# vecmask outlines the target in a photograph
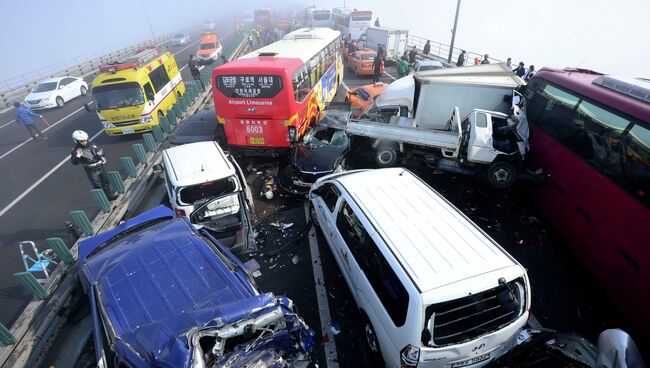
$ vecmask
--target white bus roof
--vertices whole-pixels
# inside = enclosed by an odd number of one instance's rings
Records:
[[[514,266],[520,266],[515,260],[443,197],[406,169],[400,168],[366,170],[340,176],[335,179],[344,186],[409,276],[422,293],[483,274]]]
[[[318,28],[302,28],[285,35],[282,40],[278,41],[254,51],[239,58],[256,58],[263,54],[274,55],[274,57],[281,58],[300,58],[304,63],[308,61],[330,43],[340,36],[340,32],[324,27]]]
[[[217,143],[213,141],[207,141],[181,145],[166,149],[163,152],[166,164],[172,167],[166,167],[168,178],[175,187],[181,187],[213,181],[236,175],[235,169]]]

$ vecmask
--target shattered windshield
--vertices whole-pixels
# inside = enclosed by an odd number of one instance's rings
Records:
[[[320,147],[324,146],[339,147],[346,147],[348,144],[348,138],[344,131],[340,129],[336,129],[327,127],[317,127],[306,135],[304,138],[304,143],[311,147]]]

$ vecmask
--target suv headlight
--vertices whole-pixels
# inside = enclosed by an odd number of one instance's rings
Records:
[[[149,123],[153,121],[153,117],[150,115],[146,115],[148,116],[142,116],[140,119],[140,124],[145,124]]]
[[[112,128],[116,128],[114,127],[116,126],[111,123],[105,120],[102,120],[101,122],[104,128],[108,129]]]

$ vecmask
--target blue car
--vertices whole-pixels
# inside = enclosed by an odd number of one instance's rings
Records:
[[[281,367],[309,359],[314,343],[314,333],[294,311],[292,300],[260,292],[252,278],[237,258],[204,230],[196,230],[185,218],[178,218],[170,208],[159,206],[112,229],[81,242],[79,248],[80,276],[84,289],[90,300],[94,326],[95,349],[99,367]]]

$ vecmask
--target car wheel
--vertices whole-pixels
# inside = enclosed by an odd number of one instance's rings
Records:
[[[85,86],[81,86],[80,88],[80,92],[82,96],[85,96],[87,93],[87,87]]]
[[[56,106],[60,108],[64,106],[64,101],[62,97],[58,96],[55,98]]]
[[[344,100],[345,103],[348,104],[350,102],[348,97],[346,96]]]
[[[399,156],[397,151],[395,147],[388,145],[379,146],[376,150],[376,162],[378,167],[382,168],[391,167],[395,166],[398,161]]]
[[[504,161],[497,161],[499,162],[494,162],[489,166],[487,174],[488,176],[488,181],[491,186],[498,189],[506,189],[512,187],[515,183],[517,178],[517,174],[516,169],[511,163]]]

